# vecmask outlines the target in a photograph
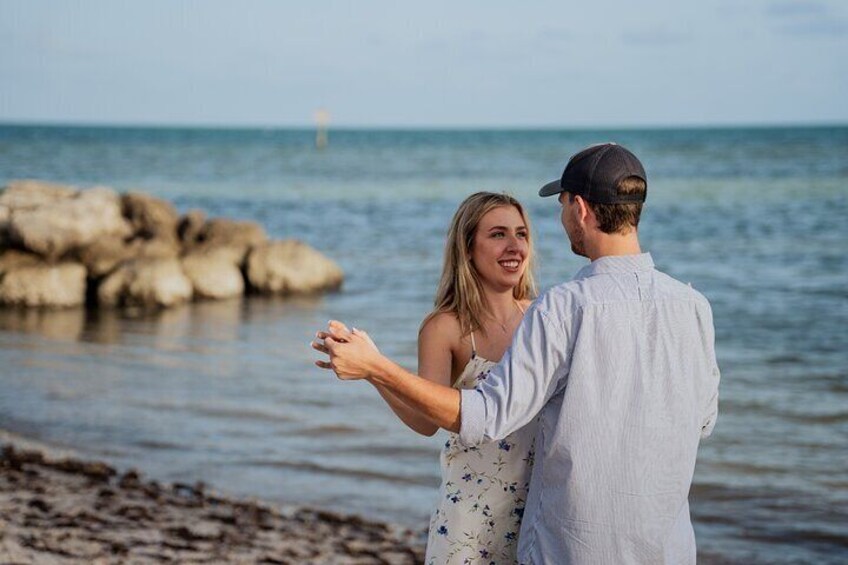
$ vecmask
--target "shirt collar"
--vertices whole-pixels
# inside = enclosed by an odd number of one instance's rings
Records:
[[[642,253],[638,254],[617,256],[607,256],[601,257],[580,269],[574,277],[575,280],[589,277],[600,274],[621,273],[643,271],[649,270],[654,268],[654,263],[650,253]]]

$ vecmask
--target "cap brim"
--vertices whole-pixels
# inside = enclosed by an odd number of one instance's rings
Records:
[[[561,185],[561,180],[559,179],[548,183],[541,188],[538,193],[540,197],[545,197],[554,195],[563,192],[565,189]]]

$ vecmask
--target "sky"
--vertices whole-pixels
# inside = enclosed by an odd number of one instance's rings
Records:
[[[848,123],[848,2],[841,0],[664,0],[569,2],[564,1],[436,0],[418,3],[376,0],[244,1],[115,0],[0,0],[0,122],[232,126],[310,126],[318,108],[326,108],[335,127],[610,127]]]

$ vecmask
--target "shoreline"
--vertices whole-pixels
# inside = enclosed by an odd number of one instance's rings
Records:
[[[282,508],[263,501],[221,496],[203,484],[165,483],[145,479],[137,469],[118,470],[103,461],[85,460],[5,432],[0,437],[0,563],[194,563],[233,562],[238,563],[415,564],[423,562],[424,546],[422,533],[395,525],[320,509],[304,508]]]

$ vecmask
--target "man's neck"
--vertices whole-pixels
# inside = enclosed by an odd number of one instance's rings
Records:
[[[639,254],[642,252],[638,239],[638,235],[635,230],[625,234],[608,234],[600,233],[590,240],[587,238],[585,242],[585,247],[587,256],[591,261],[608,256],[618,256]]]

